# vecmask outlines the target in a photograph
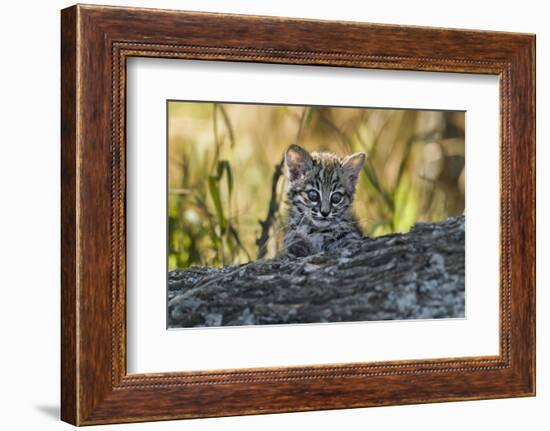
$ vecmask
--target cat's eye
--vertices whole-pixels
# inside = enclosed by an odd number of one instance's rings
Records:
[[[335,204],[339,203],[342,199],[342,194],[338,192],[336,192],[331,195],[331,201],[334,205]]]
[[[319,194],[318,192],[314,190],[311,190],[307,192],[308,199],[314,202],[318,201],[319,199]]]

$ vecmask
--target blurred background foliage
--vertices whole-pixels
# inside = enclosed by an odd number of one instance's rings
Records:
[[[286,208],[285,201],[286,175],[277,175],[284,152],[290,144],[297,143],[310,151],[330,151],[343,155],[364,150],[368,157],[357,187],[354,209],[365,235],[372,236],[408,231],[417,221],[439,221],[464,212],[465,158],[465,113],[435,111],[231,104],[171,101],[168,105],[168,141],[169,149],[168,200],[169,270],[197,265],[214,266],[245,262],[258,257],[258,241],[262,231],[261,221],[266,221],[271,200],[278,204],[268,224],[265,257],[274,257],[281,248]]]

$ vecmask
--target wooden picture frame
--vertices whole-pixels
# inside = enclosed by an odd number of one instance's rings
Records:
[[[535,395],[535,35],[414,27],[110,7],[77,5],[62,11],[61,41],[62,173],[62,235],[61,416],[64,421],[78,425],[283,412],[527,396]],[[125,75],[126,59],[132,56],[350,67],[401,70],[454,72],[498,75],[500,79],[501,188],[500,243],[500,354],[496,356],[237,370],[144,374],[126,374],[125,193]]]

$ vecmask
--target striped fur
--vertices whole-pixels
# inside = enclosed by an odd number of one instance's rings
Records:
[[[362,234],[352,212],[352,207],[356,183],[365,160],[365,153],[358,153],[345,157],[340,157],[335,154],[326,152],[309,152],[296,145],[291,145],[285,153],[288,181],[287,199],[288,207],[288,220],[285,232],[284,244],[286,252],[292,255],[303,256],[325,251],[332,245],[350,238],[361,238]]]

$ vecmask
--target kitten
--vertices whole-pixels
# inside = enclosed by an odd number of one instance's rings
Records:
[[[363,237],[352,211],[352,206],[357,180],[365,161],[366,153],[357,153],[343,158],[328,152],[309,152],[296,145],[290,145],[285,154],[288,181],[287,199],[289,207],[284,240],[285,251],[291,256],[305,256],[325,251],[332,245],[339,244],[348,239],[358,239]]]

